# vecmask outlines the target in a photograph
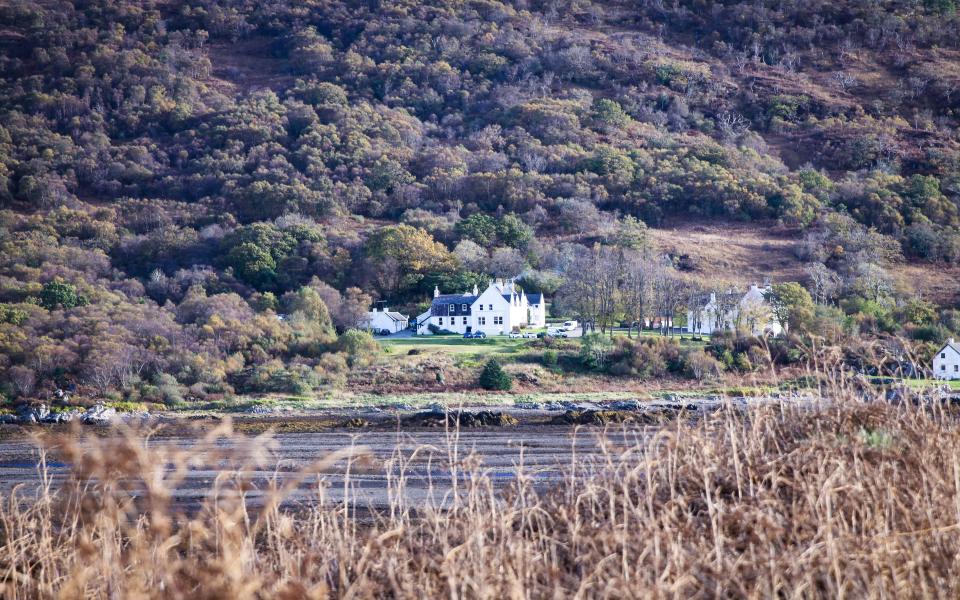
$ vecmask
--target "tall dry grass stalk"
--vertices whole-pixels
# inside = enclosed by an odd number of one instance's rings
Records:
[[[253,512],[244,495],[250,484],[243,471],[270,463],[270,439],[240,440],[224,451],[223,437],[235,437],[227,426],[212,432],[191,450],[152,446],[135,432],[88,442],[85,450],[70,440],[59,440],[73,466],[69,484],[54,490],[48,483],[34,499],[26,490],[4,500],[0,513],[0,596],[7,598],[337,598],[796,597],[960,597],[960,426],[946,409],[845,401],[817,407],[766,406],[737,411],[731,407],[697,420],[682,420],[619,444],[603,440],[599,461],[571,456],[560,484],[547,491],[535,487],[536,473],[519,468],[514,487],[500,494],[474,455],[460,453],[453,431],[446,468],[456,470],[458,485],[439,506],[410,506],[404,493],[412,457],[398,452],[382,468],[389,472],[390,507],[374,514],[358,514],[358,502],[330,503],[319,497],[308,509],[292,510],[283,506],[284,495],[334,464],[358,461],[362,451],[349,448],[279,482],[265,504]],[[220,464],[200,509],[181,513],[170,500],[190,467]]]

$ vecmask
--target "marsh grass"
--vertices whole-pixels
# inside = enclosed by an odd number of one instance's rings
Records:
[[[816,405],[769,404],[741,410],[730,406],[702,418],[678,420],[663,427],[619,431],[617,436],[598,434],[599,454],[587,459],[571,449],[557,486],[538,486],[537,471],[518,464],[512,486],[500,492],[477,457],[462,448],[457,430],[448,430],[446,447],[397,452],[383,462],[372,462],[360,447],[347,447],[274,483],[262,503],[249,503],[249,470],[270,467],[276,442],[268,436],[242,437],[225,422],[188,449],[152,445],[141,430],[81,443],[71,436],[42,441],[73,465],[67,482],[55,488],[41,465],[41,491],[22,489],[4,499],[0,511],[0,598],[336,598],[783,597],[959,597],[960,576],[960,430],[956,417],[944,406],[861,402],[848,395]],[[442,455],[439,466],[450,472],[451,488],[436,490],[436,500],[413,505],[404,492],[421,452]],[[349,474],[361,468],[382,469],[388,475],[388,507],[368,511],[353,493]],[[190,469],[213,464],[220,466],[199,508],[180,511],[172,497]],[[321,476],[335,466],[347,474],[343,502],[328,502]],[[284,503],[293,491],[309,483],[315,490],[313,503],[295,509]]]

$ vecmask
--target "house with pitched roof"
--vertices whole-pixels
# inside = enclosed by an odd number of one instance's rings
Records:
[[[935,379],[948,380],[960,380],[960,345],[957,344],[954,338],[950,338],[944,345],[934,356],[933,363],[933,375]]]
[[[459,294],[444,294],[436,287],[430,309],[417,318],[416,334],[427,335],[436,330],[461,334],[481,331],[488,335],[500,335],[524,328],[546,327],[546,303],[543,294],[528,294],[512,281],[491,281],[487,288],[481,292],[475,285],[472,290]]]
[[[769,286],[762,287],[754,284],[744,293],[731,289],[722,293],[713,292],[690,298],[687,315],[687,329],[690,333],[707,336],[716,331],[726,330],[748,332],[754,336],[769,335],[776,336],[782,334],[783,328],[776,318],[767,296],[770,290]]]
[[[359,325],[363,329],[367,329],[379,334],[393,334],[407,329],[409,324],[409,317],[398,312],[389,310],[385,302],[378,302],[376,307],[371,311],[366,314]]]

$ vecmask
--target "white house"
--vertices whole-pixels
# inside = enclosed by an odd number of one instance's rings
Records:
[[[389,310],[385,303],[378,303],[378,306],[366,314],[362,320],[361,328],[368,329],[378,333],[383,331],[387,331],[392,334],[402,331],[408,328],[409,322],[409,318],[401,313]]]
[[[430,325],[438,329],[460,334],[481,331],[488,335],[498,335],[528,327],[546,327],[546,303],[542,294],[527,294],[511,281],[492,281],[482,294],[475,285],[472,291],[461,294],[442,294],[436,287],[430,309],[417,318],[416,333],[422,335],[431,334]]]
[[[728,330],[732,331],[736,330],[748,332],[755,336],[766,335],[776,336],[783,333],[783,328],[776,318],[767,297],[770,287],[761,287],[753,284],[745,294],[732,290],[719,294],[713,292],[692,299],[687,314],[687,327],[690,334],[709,335],[715,331]]]
[[[942,348],[935,355],[933,361],[933,375],[935,379],[950,380],[960,379],[960,347],[953,338],[950,338]]]

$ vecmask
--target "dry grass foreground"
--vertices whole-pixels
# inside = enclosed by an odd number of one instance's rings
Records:
[[[235,435],[225,428],[211,434],[191,452],[151,449],[134,435],[101,440],[95,450],[73,456],[72,484],[58,492],[5,500],[0,511],[0,598],[300,598],[819,597],[959,597],[960,589],[960,425],[947,409],[848,401],[815,408],[777,406],[738,411],[727,409],[700,420],[683,419],[621,448],[607,444],[601,461],[587,464],[572,456],[565,482],[547,492],[535,490],[531,473],[520,471],[512,491],[498,495],[484,471],[470,456],[458,457],[452,431],[449,465],[461,482],[446,510],[416,509],[405,504],[402,491],[410,456],[398,456],[381,467],[392,470],[392,508],[361,519],[354,507],[323,503],[321,486],[317,503],[307,511],[291,512],[278,505],[292,481],[256,514],[235,493],[248,485],[240,471],[243,465],[268,461],[266,438],[248,439],[245,452],[223,455],[216,439]],[[185,468],[222,459],[224,466],[201,510],[182,515],[171,509],[170,496]],[[308,479],[337,461],[357,459],[347,450],[301,472]]]

